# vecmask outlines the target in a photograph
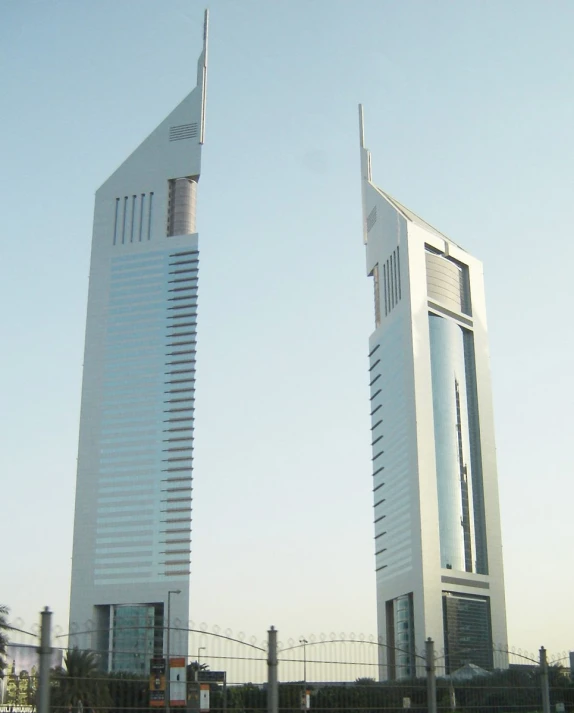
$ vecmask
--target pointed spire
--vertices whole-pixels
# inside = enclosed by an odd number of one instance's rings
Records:
[[[359,111],[359,122],[360,144],[360,148],[365,148],[364,133],[364,118],[363,105],[359,103],[358,107]]]
[[[204,144],[206,105],[207,75],[208,51],[208,37],[209,15],[209,10],[205,8],[204,17],[203,40],[203,49],[198,62],[198,83],[201,87],[201,94],[202,98],[201,111],[200,134],[199,143]]]

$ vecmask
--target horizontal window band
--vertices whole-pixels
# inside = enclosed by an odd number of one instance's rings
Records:
[[[191,574],[191,570],[179,570],[177,571],[170,571],[160,572],[159,574],[160,576],[171,577],[169,578],[176,576],[183,576]]]
[[[373,416],[378,410],[382,408],[382,404],[379,404],[370,414],[370,416]]]
[[[371,428],[370,430],[372,431],[380,425],[384,421],[381,419],[375,423]]]
[[[379,534],[374,537],[375,540],[378,539],[383,536],[387,534],[387,531],[385,531]]]
[[[187,472],[191,470],[191,466],[187,467],[171,467],[164,469],[161,471],[162,473],[179,472]]]
[[[379,522],[387,516],[385,515],[383,515],[375,519],[373,524],[375,524]]]
[[[374,394],[370,397],[370,401],[372,401],[377,395],[381,393],[382,390],[380,388],[379,390],[374,393],[376,394]]]
[[[173,529],[162,530],[161,533],[167,536],[168,535],[172,534],[185,533],[190,533],[190,529],[188,528],[171,528]]]
[[[171,320],[188,318],[197,320],[197,312],[190,312],[183,314],[168,314],[166,319]],[[168,325],[168,329],[172,329],[177,328],[178,324],[174,324]],[[197,323],[195,320],[194,327]]]
[[[373,472],[372,475],[373,477],[384,470],[385,469],[384,465]]]
[[[387,548],[383,548],[375,552],[375,556],[376,556],[383,553],[387,551]]]
[[[384,498],[375,503],[373,507],[375,508],[379,506],[381,504],[385,502],[387,500]]]
[[[193,294],[187,295],[175,295],[167,298],[167,302],[181,302],[181,300],[197,300],[197,284],[189,287],[175,287],[168,291],[168,295],[173,292],[190,292]]]
[[[185,482],[183,481],[191,482],[192,480],[192,476],[173,476],[175,477],[170,477],[162,479],[161,483],[166,483]]]
[[[375,572],[376,570],[377,572],[382,570],[386,568],[387,566],[388,565],[383,565],[383,566],[376,568]]]
[[[377,380],[381,378],[381,374],[378,374],[369,384],[369,386],[372,386]]]
[[[172,258],[176,258],[191,255],[199,255],[199,250],[192,250],[190,251],[171,253],[169,257]]]
[[[162,544],[170,545],[173,544],[183,544],[190,543],[191,541],[191,537],[189,533],[187,537],[185,537],[175,538],[163,540],[159,543]]]
[[[162,501],[160,502],[166,503],[175,502],[177,503],[192,502],[192,498],[190,497],[185,498],[183,497],[176,497],[174,498],[170,498],[162,499]],[[185,489],[186,492],[190,492],[190,489]]]
[[[188,277],[185,277],[173,279],[168,281],[168,284],[177,284],[191,282],[197,283],[198,281],[198,276],[192,276]]]
[[[384,454],[384,451],[381,451],[375,455],[372,459],[372,461],[373,461],[377,460],[380,456]]]
[[[381,360],[379,359],[373,363],[371,367],[370,365],[369,372],[372,371],[373,368],[379,364]]]
[[[377,438],[371,443],[371,446],[373,446],[378,442],[384,438],[384,436],[382,435]]]
[[[198,273],[198,269],[184,268],[186,269],[182,269],[170,270],[168,275],[188,274]],[[170,267],[175,267],[175,265],[170,265]]]
[[[385,484],[386,483],[382,482],[372,490],[373,493],[377,491],[385,485]]]
[[[195,302],[190,302],[189,304],[175,305],[167,308],[168,312],[189,309],[193,309],[197,307],[198,305],[197,301]],[[192,315],[196,317],[196,314]],[[168,318],[170,318],[169,315]]]
[[[182,523],[184,522],[191,523],[191,515],[190,517],[170,518],[168,518],[164,520],[162,520],[162,523],[166,524],[177,523]]]
[[[180,260],[174,261],[169,263],[170,266],[178,266],[183,265],[198,264],[199,260],[197,259],[190,259],[186,260]]]
[[[368,355],[369,358],[379,349],[380,345],[381,344],[377,344],[373,349]]]
[[[161,492],[164,493],[175,493],[180,492],[191,493],[193,489],[188,486],[183,487],[173,488],[162,489]],[[170,500],[168,497],[167,501],[169,502]]]

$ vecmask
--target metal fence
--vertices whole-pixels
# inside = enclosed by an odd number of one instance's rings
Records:
[[[111,652],[71,647],[68,633],[57,629],[50,633],[49,612],[43,612],[43,626],[28,629],[21,621],[12,622],[0,713],[130,713],[177,709],[243,713],[307,711],[372,713],[380,712],[477,713],[574,713],[574,683],[571,679],[566,652],[552,657],[543,649],[537,654],[497,647],[491,652],[495,670],[486,671],[470,662],[485,658],[468,651],[468,663],[446,676],[444,655],[429,639],[423,652],[414,652],[412,676],[383,682],[380,655],[385,643],[372,636],[342,632],[282,640],[272,628],[264,639],[201,624],[173,627],[170,664],[160,657],[154,669],[146,652],[141,653],[142,671],[107,673]],[[134,649],[118,652],[134,657]],[[496,668],[496,661],[502,661],[505,668]]]

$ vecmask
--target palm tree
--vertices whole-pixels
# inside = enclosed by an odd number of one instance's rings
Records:
[[[4,674],[4,669],[6,666],[6,660],[8,640],[7,632],[9,628],[7,617],[9,613],[8,607],[4,605],[0,605],[0,678],[3,678]]]
[[[198,661],[193,661],[188,664],[186,668],[187,674],[187,681],[196,681],[198,672],[209,670],[209,665],[206,663],[198,663]]]
[[[85,709],[93,710],[104,707],[109,707],[112,703],[105,674],[100,671],[99,658],[94,651],[74,649],[68,651],[64,658],[64,668],[60,668],[55,671],[52,681],[52,699],[53,705],[68,711],[72,710],[80,712]]]

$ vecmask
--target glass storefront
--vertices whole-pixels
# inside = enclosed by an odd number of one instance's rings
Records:
[[[443,606],[445,649],[445,662],[447,675],[467,664],[473,664],[487,670],[493,670],[493,652],[490,613],[490,601],[488,597],[483,597],[450,592],[443,592]]]
[[[149,668],[149,660],[153,657],[156,646],[156,606],[152,605],[113,605],[111,638],[112,642],[112,652],[111,671],[121,671],[146,674]],[[160,623],[160,636],[162,628]]]

